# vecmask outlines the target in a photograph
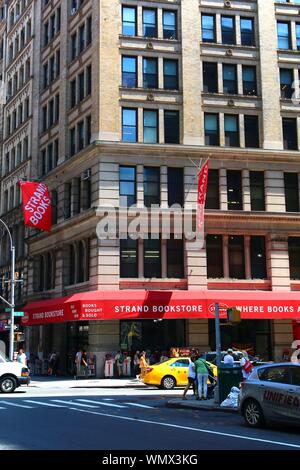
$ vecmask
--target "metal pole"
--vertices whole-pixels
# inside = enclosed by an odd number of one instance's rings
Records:
[[[11,263],[11,306],[12,304],[11,310],[10,341],[10,347],[9,356],[10,360],[13,360],[14,350],[14,321],[15,299],[15,248],[12,244],[11,249],[11,258],[12,256]]]
[[[218,375],[219,375],[221,363],[221,341],[220,326],[219,307],[219,303],[215,303],[215,328],[216,348],[216,366],[217,364]],[[217,392],[217,402],[220,403],[220,383],[218,383]]]

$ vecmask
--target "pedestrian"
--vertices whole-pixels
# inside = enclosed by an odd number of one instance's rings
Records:
[[[224,357],[224,364],[231,365],[235,364],[234,363],[233,352],[233,350],[229,348],[227,351],[226,355]]]
[[[88,375],[88,362],[87,353],[84,349],[82,352],[81,359],[81,375],[83,375],[85,377],[89,376]]]
[[[250,360],[246,351],[242,351],[243,356],[242,357],[240,361],[240,364],[242,368],[242,373],[244,381],[247,380],[253,369],[253,366]]]
[[[188,377],[188,384],[187,384],[182,397],[183,400],[186,400],[186,395],[191,385],[192,386],[194,390],[194,388],[196,377],[195,364],[195,357],[190,357],[192,358],[189,358]],[[194,392],[195,394],[195,389]]]
[[[139,355],[140,357],[140,352],[141,351],[137,350],[134,355],[133,361],[134,375],[135,375],[137,379],[140,373],[139,360],[140,362]]]
[[[118,351],[118,352],[115,357],[115,362],[116,364],[118,377],[122,377],[123,375],[123,363],[125,358],[122,352],[123,351]]]
[[[143,351],[142,352],[140,355],[139,365],[140,369],[140,376],[138,377],[142,377],[143,376],[145,371],[148,366],[148,363],[146,359],[146,353],[147,352]]]
[[[80,348],[76,354],[75,357],[74,364],[75,362],[74,375],[74,379],[77,379],[80,375],[81,360],[82,356],[82,349]]]
[[[20,348],[17,355],[17,362],[22,364],[24,367],[27,366],[27,358],[25,353],[24,352],[23,348]]]
[[[56,375],[57,369],[57,356],[56,351],[54,351],[50,354],[49,361],[48,375]]]
[[[195,362],[195,371],[197,376],[198,386],[198,396],[195,398],[198,400],[202,400],[202,396],[205,401],[207,398],[207,391],[208,371],[207,367],[206,362],[205,360],[199,357],[198,357]]]

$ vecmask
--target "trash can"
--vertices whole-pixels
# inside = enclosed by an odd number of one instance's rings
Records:
[[[243,379],[242,370],[242,366],[234,364],[232,365],[228,365],[222,364],[218,371],[218,376],[219,398],[221,404],[225,400],[230,392],[232,387],[238,387]]]

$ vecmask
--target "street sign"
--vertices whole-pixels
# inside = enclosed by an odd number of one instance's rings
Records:
[[[11,326],[10,328],[10,325],[5,325],[4,328],[6,330],[10,330]],[[14,325],[14,330],[17,330],[19,327],[19,325]]]
[[[5,313],[10,313],[11,312],[11,308],[5,308],[4,312],[5,310]]]
[[[23,317],[24,316],[24,312],[14,312],[14,316],[17,317]]]

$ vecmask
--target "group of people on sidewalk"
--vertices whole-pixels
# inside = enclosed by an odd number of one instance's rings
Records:
[[[191,386],[192,386],[196,400],[208,400],[208,380],[213,388],[217,383],[212,369],[207,361],[199,356],[201,355],[194,353],[189,360],[188,377],[188,383],[185,388],[182,399],[187,400],[186,395]],[[250,360],[249,360],[247,352],[244,351],[240,363],[242,370],[243,379],[246,380],[252,371],[253,366]],[[226,354],[224,357],[224,364],[229,365],[234,365],[233,349],[228,349]]]
[[[186,400],[186,395],[188,391],[191,386],[193,387],[194,394],[197,400],[207,400],[208,390],[208,386],[207,382],[210,381],[211,385],[215,385],[215,381],[213,372],[211,368],[207,362],[197,354],[191,356],[189,360],[188,375],[188,383],[185,389],[183,394],[182,399]]]

